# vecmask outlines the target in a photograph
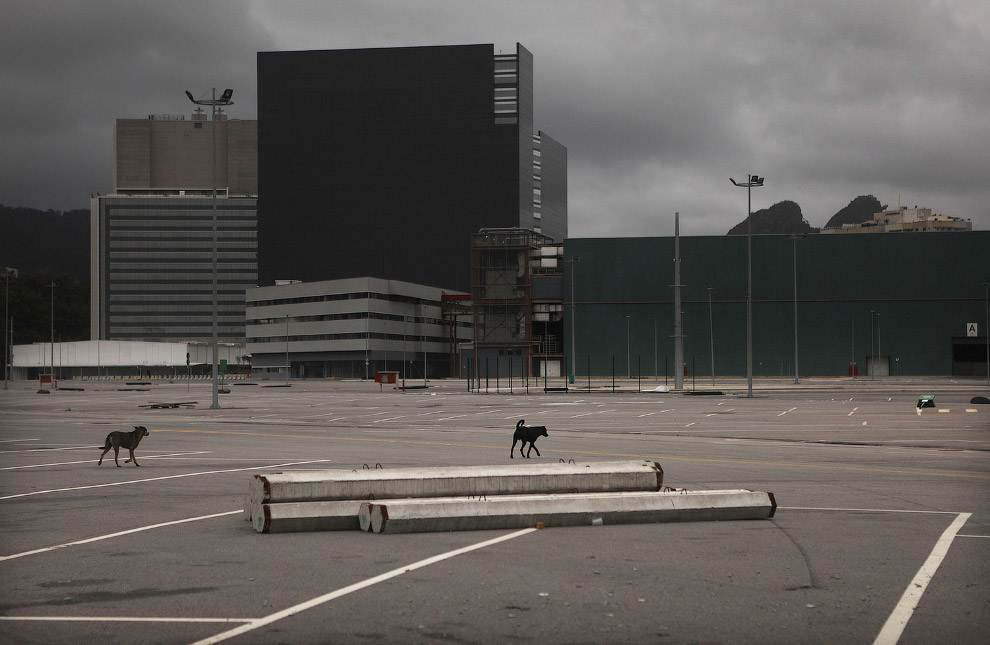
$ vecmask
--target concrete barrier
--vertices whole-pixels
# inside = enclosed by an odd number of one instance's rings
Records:
[[[651,461],[606,461],[581,464],[567,463],[415,468],[360,470],[328,470],[259,474],[250,481],[246,512],[265,504],[296,502],[412,498],[552,493],[642,491],[659,491],[663,484],[663,471],[658,463]]]
[[[537,526],[554,527],[588,525],[755,519],[765,519],[774,516],[776,504],[772,493],[743,490],[720,490],[714,491],[639,492],[579,494],[501,496],[475,500],[457,498],[384,500],[361,503],[358,520],[361,528],[377,533],[395,533],[472,530],[509,529]]]
[[[294,502],[274,504],[264,504],[252,509],[251,518],[255,530],[260,533],[270,533],[320,531],[359,530],[360,526],[358,516],[362,501],[354,500],[345,501],[315,502]]]

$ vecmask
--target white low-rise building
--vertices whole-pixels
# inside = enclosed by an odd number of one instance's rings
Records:
[[[176,378],[207,375],[212,372],[212,345],[208,343],[171,343],[144,341],[119,341],[92,340],[86,341],[49,343],[45,342],[12,346],[12,379],[36,379],[42,374],[54,373],[57,380],[79,377],[161,377]],[[229,373],[247,373],[251,364],[243,344],[219,343],[219,359]]]

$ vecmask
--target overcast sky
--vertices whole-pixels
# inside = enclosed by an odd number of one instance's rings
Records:
[[[570,237],[672,235],[674,211],[680,211],[682,235],[720,235],[746,217],[746,194],[728,182],[751,173],[766,176],[766,187],[752,191],[754,211],[785,199],[797,201],[810,225],[818,227],[858,195],[873,194],[884,204],[929,207],[938,213],[972,219],[975,229],[990,229],[990,13],[985,0],[931,2],[920,0],[657,2],[510,0],[487,2],[465,0],[181,2],[0,0],[0,204],[48,209],[87,208],[90,193],[110,191],[113,119],[192,111],[183,90],[205,97],[211,87],[235,89],[231,117],[256,118],[256,51],[488,43],[509,53],[518,41],[534,54],[536,125],[568,147]]]

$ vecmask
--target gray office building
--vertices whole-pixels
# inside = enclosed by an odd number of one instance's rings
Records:
[[[212,125],[199,110],[193,117],[151,115],[147,120],[123,119],[115,123],[114,193],[91,198],[91,335],[92,339],[176,342],[207,342],[213,338],[213,246],[214,212],[217,231],[217,284],[218,336],[222,342],[244,344],[245,290],[257,285],[257,121],[217,120],[217,196],[215,212],[212,196]]]

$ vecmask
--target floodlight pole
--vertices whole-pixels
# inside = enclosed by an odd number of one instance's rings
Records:
[[[710,343],[711,365],[711,375],[713,388],[715,384],[715,366],[714,341],[712,307],[712,287],[707,287],[708,294],[709,308]]]
[[[984,281],[985,292],[986,324],[984,334],[986,341],[987,371],[987,384],[990,388],[990,283]]]
[[[626,320],[627,342],[627,379],[631,379],[631,368],[630,333],[630,315],[625,315]]]
[[[800,239],[804,239],[806,234],[801,236],[793,235],[791,237],[793,245],[793,278],[794,300],[794,383],[799,385],[798,350],[798,299],[797,276],[797,261],[796,242]]]
[[[752,398],[752,365],[753,361],[752,354],[752,229],[751,187],[762,187],[765,179],[756,175],[748,175],[748,181],[744,183],[739,183],[730,178],[733,185],[747,188],[748,202],[747,227],[747,331],[747,397]]]
[[[9,340],[9,283],[10,269],[7,267],[3,267],[5,282],[5,297],[4,340],[4,390],[9,390],[8,380],[9,378],[9,362],[10,347]]]
[[[216,133],[217,107],[232,105],[231,97],[233,92],[230,88],[225,90],[218,100],[215,86],[211,91],[211,100],[196,100],[188,90],[186,94],[190,101],[197,105],[210,105],[212,112],[212,253],[212,400],[210,409],[219,409],[219,361],[218,338],[218,227],[216,173],[217,166]]]
[[[674,362],[675,390],[683,390],[683,343],[681,301],[681,290],[680,269],[679,225],[679,212],[675,212],[674,259],[674,310]]]
[[[57,285],[52,281],[49,285],[51,289],[51,341],[50,345],[51,349],[51,374],[50,372],[52,387],[54,388],[55,383],[54,346],[54,292]]]
[[[575,323],[576,312],[575,307],[574,287],[576,267],[576,263],[581,261],[580,256],[574,256],[566,260],[571,266],[571,336],[571,351],[570,372],[571,380],[575,378],[577,361],[576,348]]]

